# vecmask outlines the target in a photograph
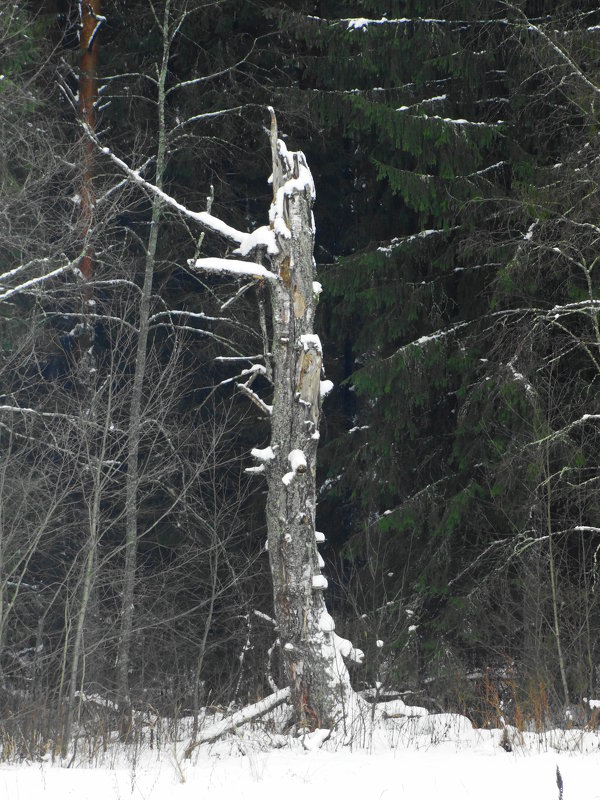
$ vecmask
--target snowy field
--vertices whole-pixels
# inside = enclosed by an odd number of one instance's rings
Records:
[[[212,744],[199,746],[188,761],[183,756],[187,741],[154,750],[126,750],[121,744],[101,756],[75,757],[70,767],[49,761],[0,766],[0,797],[7,800],[29,800],[42,797],[48,800],[118,800],[132,797],[141,800],[188,800],[232,798],[247,800],[296,800],[321,797],[376,800],[404,798],[456,800],[554,800],[560,797],[556,773],[558,766],[562,779],[564,800],[600,800],[600,735],[579,730],[521,734],[509,728],[510,752],[502,748],[503,732],[499,730],[475,731],[466,718],[448,715],[430,715],[418,718],[390,720],[370,737],[363,747],[325,742],[320,749],[309,739],[302,741],[266,733],[264,729],[242,729]]]

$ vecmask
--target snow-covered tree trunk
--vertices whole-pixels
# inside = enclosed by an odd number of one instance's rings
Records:
[[[328,584],[321,572],[323,564],[316,545],[324,537],[315,530],[316,490],[315,482],[321,398],[331,384],[322,380],[322,346],[314,330],[315,309],[320,286],[315,282],[313,202],[315,197],[314,184],[303,153],[288,151],[284,142],[278,139],[275,117],[272,111],[273,199],[269,225],[245,234],[206,212],[193,212],[144,178],[106,148],[101,149],[133,180],[189,219],[236,245],[235,259],[213,257],[189,259],[189,267],[265,282],[270,291],[272,307],[272,342],[265,366],[256,364],[242,373],[248,380],[238,386],[265,412],[271,414],[272,430],[270,447],[251,451],[260,464],[252,470],[265,473],[268,486],[267,513],[268,545],[273,585],[275,615],[293,702],[300,726],[334,728],[355,719],[358,704],[343,658],[362,663],[363,653],[335,634],[333,621],[326,608],[322,593]],[[261,373],[274,382],[273,406],[268,406],[251,388],[253,379]]]
[[[321,536],[315,529],[316,493],[316,459],[322,391],[328,385],[321,382],[322,364],[321,342],[314,332],[315,310],[320,286],[315,283],[313,200],[315,195],[312,177],[302,152],[290,153],[277,135],[273,116],[272,133],[274,199],[271,211],[271,226],[277,246],[277,253],[271,256],[271,266],[278,279],[270,282],[273,326],[272,361],[274,389],[270,451],[258,453],[264,462],[268,485],[267,516],[269,553],[273,584],[275,614],[294,704],[300,723],[312,728],[334,726],[347,716],[354,697],[341,655],[353,656],[360,661],[362,655],[351,648],[350,644],[335,635],[333,621],[327,611],[322,594],[328,583],[320,571],[323,563],[316,546]]]

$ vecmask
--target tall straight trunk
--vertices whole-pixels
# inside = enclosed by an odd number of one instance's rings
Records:
[[[145,270],[139,310],[139,329],[129,417],[125,512],[125,558],[121,615],[121,626],[118,653],[117,676],[117,699],[122,713],[122,731],[127,734],[130,723],[131,707],[129,688],[129,674],[133,627],[135,585],[138,539],[138,497],[140,434],[143,392],[146,364],[151,297],[159,229],[162,212],[162,200],[155,193],[153,197],[150,229],[145,264]],[[170,0],[166,0],[163,21],[163,46],[162,61],[159,69],[157,105],[158,111],[158,138],[155,185],[162,190],[166,157],[165,90],[170,42],[169,16]]]
[[[316,499],[316,456],[319,439],[322,357],[321,344],[313,329],[317,296],[314,284],[314,225],[312,211],[314,188],[303,153],[288,153],[284,143],[278,139],[273,114],[272,123],[273,176],[274,201],[271,216],[279,252],[270,260],[279,280],[271,282],[273,339],[272,352],[274,393],[272,412],[271,448],[273,457],[265,464],[268,484],[267,515],[269,553],[273,584],[275,615],[298,722],[310,728],[333,727],[351,714],[354,699],[347,670],[340,655],[349,655],[350,643],[335,636],[333,621],[327,611],[323,595],[327,582],[320,572],[323,562],[318,552],[315,525]],[[362,654],[353,651],[359,661]]]
[[[96,123],[96,102],[98,98],[97,77],[98,51],[98,32],[103,20],[100,14],[101,0],[84,0],[81,4],[81,20],[79,74],[79,113],[91,132],[95,131]],[[81,211],[83,222],[83,232],[84,240],[88,238],[92,224],[94,201],[93,182],[94,144],[91,138],[86,136],[83,142],[83,170],[81,190]],[[88,247],[80,266],[83,276],[88,280],[92,278],[94,269],[93,263],[94,257],[91,247]]]
[[[558,599],[558,577],[556,573],[556,567],[553,544],[553,535],[550,481],[550,463],[548,447],[546,445],[545,454],[545,466],[547,483],[545,500],[546,524],[548,536],[550,581],[551,585],[553,622],[553,628],[559,668],[565,704],[566,706],[570,705],[570,698],[562,643]]]
[[[89,525],[89,533],[86,545],[87,550],[81,583],[81,593],[76,618],[74,637],[70,655],[70,669],[66,709],[61,750],[62,758],[66,757],[72,734],[72,728],[75,715],[77,685],[80,677],[80,667],[84,654],[83,648],[85,625],[96,578],[98,544],[101,536],[101,502],[104,495],[105,483],[103,476],[103,465],[107,452],[109,431],[111,423],[112,397],[112,390],[109,389],[108,400],[100,446],[93,474],[93,491],[88,511]],[[65,649],[68,645],[68,634],[65,643]]]
[[[69,746],[74,716],[77,683],[82,653],[83,639],[86,616],[94,581],[100,504],[101,459],[99,455],[95,472],[91,506],[89,510],[89,534],[84,546],[87,550],[83,572],[80,600],[76,616],[74,639],[70,647],[69,625],[66,629],[60,689],[61,700],[67,669],[67,657],[70,648],[69,681],[61,748],[61,754],[65,758]],[[94,208],[94,143],[88,135],[82,140],[82,172],[80,196],[80,206],[82,222],[82,234],[85,252],[79,268],[86,282],[82,293],[83,307],[83,330],[78,339],[79,353],[78,370],[84,390],[85,404],[91,407],[90,378],[93,361],[92,348],[94,334],[86,318],[92,293],[87,283],[94,275],[94,252],[88,241],[92,229]],[[78,110],[81,119],[92,133],[96,127],[96,102],[98,98],[97,76],[98,56],[98,32],[104,19],[100,16],[101,0],[84,0],[80,4],[80,20]],[[101,452],[105,447],[109,413],[107,414]]]

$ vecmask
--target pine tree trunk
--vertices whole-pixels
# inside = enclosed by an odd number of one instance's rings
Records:
[[[101,0],[84,0],[81,5],[80,59],[79,64],[79,111],[82,119],[90,131],[94,132],[96,124],[96,102],[98,98],[97,83],[98,39],[97,33],[102,21],[100,14]],[[92,139],[86,136],[83,143],[83,173],[81,191],[81,211],[83,222],[83,235],[86,240],[91,230],[94,203],[93,184],[93,168],[95,149]],[[80,266],[84,278],[88,280],[93,277],[93,253],[91,247],[88,247]]]

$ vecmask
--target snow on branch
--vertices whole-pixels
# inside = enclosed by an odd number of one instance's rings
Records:
[[[242,384],[236,383],[236,387],[244,394],[267,416],[272,415],[273,408],[272,405],[267,404],[246,384]]]
[[[105,16],[93,14],[96,24],[88,40],[87,47],[88,51],[91,50],[98,33],[103,24],[107,21]]]
[[[200,76],[189,80],[178,82],[165,91],[165,97],[176,91],[210,81],[232,72],[246,62],[255,49],[256,41],[254,41],[245,56],[236,62],[236,63],[207,75]]]
[[[275,456],[274,452],[271,446],[264,448],[253,448],[251,451],[251,455],[259,461],[264,463],[273,460]]]
[[[569,423],[558,430],[554,431],[543,437],[529,443],[529,446],[536,446],[551,440],[559,438],[563,436],[573,429],[590,422],[596,422],[600,421],[600,414],[593,414],[585,413],[579,418]]]
[[[245,241],[247,234],[234,228],[208,212],[196,212],[189,209],[155,185],[145,179],[140,175],[139,170],[134,170],[107,147],[102,146],[94,132],[84,123],[82,123],[86,134],[108,158],[133,181],[161,199],[165,204],[177,210],[184,216],[195,221],[208,231],[214,233],[239,246]]]
[[[347,24],[347,29],[351,31],[354,30],[360,30],[365,31],[370,25],[406,25],[411,23],[432,24],[442,24],[449,21],[444,19],[424,18],[400,18],[390,19],[383,17],[381,19],[365,18],[344,18],[339,21]]]
[[[17,294],[24,293],[46,281],[72,270],[75,271],[84,254],[80,254],[76,259],[56,269],[37,277],[24,282],[13,288],[5,290],[0,296],[0,300],[5,300]],[[14,274],[19,271],[19,267],[5,274],[7,275]],[[0,276],[1,279],[6,276]]]
[[[433,120],[456,126],[465,126],[489,128],[496,128],[504,125],[503,121],[499,120],[491,123],[480,121],[473,121],[460,118],[455,118],[443,117],[439,115],[429,115],[418,113],[419,114],[411,115],[420,120],[424,120],[429,121]],[[397,112],[405,112],[411,109],[407,106],[403,106],[396,109]]]
[[[227,362],[248,361],[252,361],[261,360],[265,358],[264,354],[257,354],[259,355],[247,356],[216,356],[214,360],[218,362]]]
[[[447,26],[445,25],[467,26],[484,24],[489,25],[492,20],[480,19],[471,20],[465,19],[439,18],[413,17],[414,18],[389,18],[383,17],[379,19],[367,18],[342,18],[332,24],[346,24],[348,31],[361,31],[365,32],[370,26],[387,26],[424,25]],[[496,19],[492,21],[496,24],[507,25],[508,19]],[[329,22],[330,21],[315,17],[308,17],[314,20]]]
[[[392,359],[406,351],[412,347],[421,347],[436,340],[441,340],[449,337],[461,329],[471,326],[476,321],[468,321],[454,324],[448,328],[439,330],[431,334],[422,336],[418,339],[402,346],[387,358]]]
[[[447,235],[459,229],[460,226],[453,226],[449,228],[433,229],[427,229],[415,234],[393,238],[388,245],[383,245],[378,247],[377,250],[387,255],[397,248],[418,240],[422,240],[435,235]]]
[[[169,135],[171,135],[187,125],[200,121],[222,117],[230,113],[239,113],[247,107],[243,105],[211,112],[207,112],[198,114],[178,122],[172,129]]]
[[[206,258],[191,259],[187,262],[190,267],[207,271],[219,272],[248,277],[256,279],[277,280],[278,276],[261,265],[256,263],[232,259],[228,259],[216,257],[204,257]]]
[[[183,317],[187,320],[191,320],[195,319],[204,321],[217,322],[230,322],[230,319],[226,317],[218,317],[210,316],[202,312],[193,312],[185,310],[167,310],[156,313],[149,317],[149,323],[154,323],[157,319],[165,317],[169,318],[176,317]]]
[[[81,424],[81,418],[76,416],[58,412],[48,412],[40,411],[36,409],[28,407],[23,407],[16,405],[1,404],[0,407],[0,413],[12,413],[24,415],[28,415],[40,418],[47,418],[56,420],[61,419],[76,424]]]
[[[273,230],[266,226],[261,226],[245,236],[244,240],[238,248],[233,253],[245,257],[258,248],[265,248],[269,255],[276,255],[279,251]]]
[[[499,320],[510,317],[534,315],[539,319],[544,319],[556,324],[558,319],[563,315],[579,313],[597,312],[600,307],[600,300],[591,298],[586,300],[563,304],[558,304],[550,309],[544,309],[537,307],[510,308],[498,311],[470,320],[458,323],[423,336],[400,347],[393,353],[385,358],[391,360],[408,352],[410,348],[426,346],[432,342],[446,339],[458,331],[486,321]]]
[[[553,39],[540,27],[530,20],[524,12],[510,2],[503,2],[506,6],[517,13],[523,19],[523,23],[526,27],[528,31],[534,32],[542,38],[555,53],[559,56],[560,60],[572,70],[572,74],[574,75],[596,94],[600,94],[600,87],[589,79],[585,74],[583,70],[559,44]]]
[[[0,281],[5,281],[14,276],[26,270],[32,266],[38,264],[48,264],[52,260],[48,257],[44,257],[40,258],[35,258],[28,262],[10,270],[0,275]]]
[[[256,703],[247,706],[238,712],[204,729],[196,741],[190,744],[186,750],[185,757],[189,758],[194,749],[202,743],[214,741],[226,733],[233,730],[242,725],[267,713],[285,702],[290,696],[290,688],[286,687],[280,690]]]

